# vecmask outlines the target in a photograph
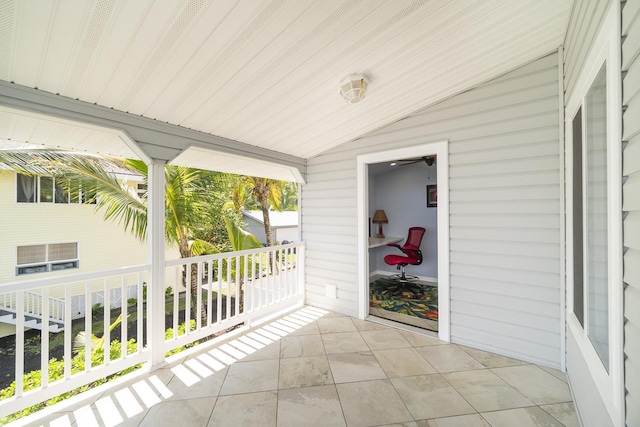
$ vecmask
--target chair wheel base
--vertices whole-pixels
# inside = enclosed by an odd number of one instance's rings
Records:
[[[419,277],[418,276],[402,274],[396,274],[389,276],[390,279],[395,280],[401,282],[411,282],[418,281]]]

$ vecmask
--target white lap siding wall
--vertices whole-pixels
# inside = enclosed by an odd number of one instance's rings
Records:
[[[559,368],[561,359],[561,212],[558,55],[553,53],[502,76],[416,113],[359,139],[342,145],[308,161],[307,182],[302,191],[302,233],[307,245],[307,303],[351,315],[357,315],[358,282],[357,271],[357,196],[356,157],[360,155],[443,140],[450,140],[450,239],[451,341]],[[325,297],[325,284],[337,285],[338,299]]]
[[[622,68],[625,73],[623,81],[623,104],[626,108],[623,118],[623,140],[627,143],[623,153],[623,174],[626,178],[623,185],[623,200],[624,220],[623,227],[625,252],[624,253],[624,322],[625,383],[626,399],[626,426],[640,426],[640,0],[627,1],[622,10],[622,34],[624,38],[622,49]]]

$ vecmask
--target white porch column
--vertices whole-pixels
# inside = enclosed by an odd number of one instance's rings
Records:
[[[151,351],[151,366],[155,367],[164,363],[165,289],[165,164],[155,162],[148,165],[148,224],[147,235],[149,263],[151,264],[150,285],[147,289],[147,329],[148,344]]]

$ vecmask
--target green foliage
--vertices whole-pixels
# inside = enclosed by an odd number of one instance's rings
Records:
[[[32,414],[46,407],[69,398],[121,376],[125,375],[141,367],[143,364],[138,364],[108,377],[103,378],[50,399],[0,419],[0,425],[4,425],[22,417]],[[64,361],[53,358],[49,360],[48,368],[49,384],[64,379]],[[23,388],[25,392],[40,387],[42,380],[40,369],[23,374]],[[82,373],[85,368],[85,348],[78,348],[71,361],[71,374]],[[92,347],[91,362],[91,367],[97,367],[104,364],[104,350],[102,344],[98,347]],[[110,347],[110,360],[116,360],[122,357],[122,345],[120,341],[112,340]],[[0,390],[0,401],[14,396],[16,385],[15,381],[4,389]],[[127,343],[126,348],[127,354],[134,354],[137,350],[137,341],[132,337]],[[196,342],[179,347],[169,352],[164,356],[176,354],[188,348],[196,346],[200,342]],[[186,323],[178,325],[178,336],[186,334]],[[173,338],[173,328],[165,330],[165,339]],[[196,322],[193,318],[190,322],[190,331],[194,331],[196,327]],[[120,323],[119,318],[111,327]]]
[[[128,306],[133,306],[137,305],[137,299],[135,298],[128,298],[127,301]]]
[[[104,308],[102,304],[98,303],[97,303],[93,305],[91,311],[93,316],[95,317],[100,316],[104,314]]]
[[[173,288],[171,286],[167,286],[165,290],[165,299],[166,299],[170,298],[173,294]]]
[[[200,343],[196,340],[195,342],[182,346],[176,348],[164,354],[166,358],[167,357],[179,353],[184,350],[195,346]],[[184,335],[186,332],[186,322],[178,325],[178,336]],[[174,331],[173,328],[168,328],[165,332],[165,341],[173,338]],[[195,319],[190,319],[190,331],[196,330],[196,323]]]
[[[106,382],[114,378],[125,375],[139,368],[142,365],[135,365],[109,377],[101,379],[89,384],[59,395],[45,402],[42,402],[8,416],[4,418],[0,419],[0,426],[38,411],[45,407],[69,398]],[[49,383],[53,383],[64,378],[64,361],[53,358],[49,361],[48,369]],[[36,370],[23,375],[23,386],[25,392],[40,387],[42,379],[40,370]],[[85,361],[85,353],[83,348],[71,359],[71,371],[72,375],[84,371]],[[122,357],[122,344],[117,340],[111,341],[110,352],[111,361]],[[104,350],[101,348],[92,352],[91,361],[91,365],[94,367],[104,364]],[[15,394],[16,382],[14,381],[7,387],[0,391],[0,400],[6,399],[11,397]],[[136,352],[137,348],[136,340],[132,338],[127,343],[126,350],[128,355]]]

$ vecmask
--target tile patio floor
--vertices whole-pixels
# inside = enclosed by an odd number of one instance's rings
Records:
[[[449,427],[578,426],[565,375],[558,371],[473,349],[446,343],[435,338],[306,307],[211,347],[204,346],[199,351],[168,366],[108,389],[38,420],[29,420],[29,425],[58,426],[312,426],[376,426],[387,425]]]

